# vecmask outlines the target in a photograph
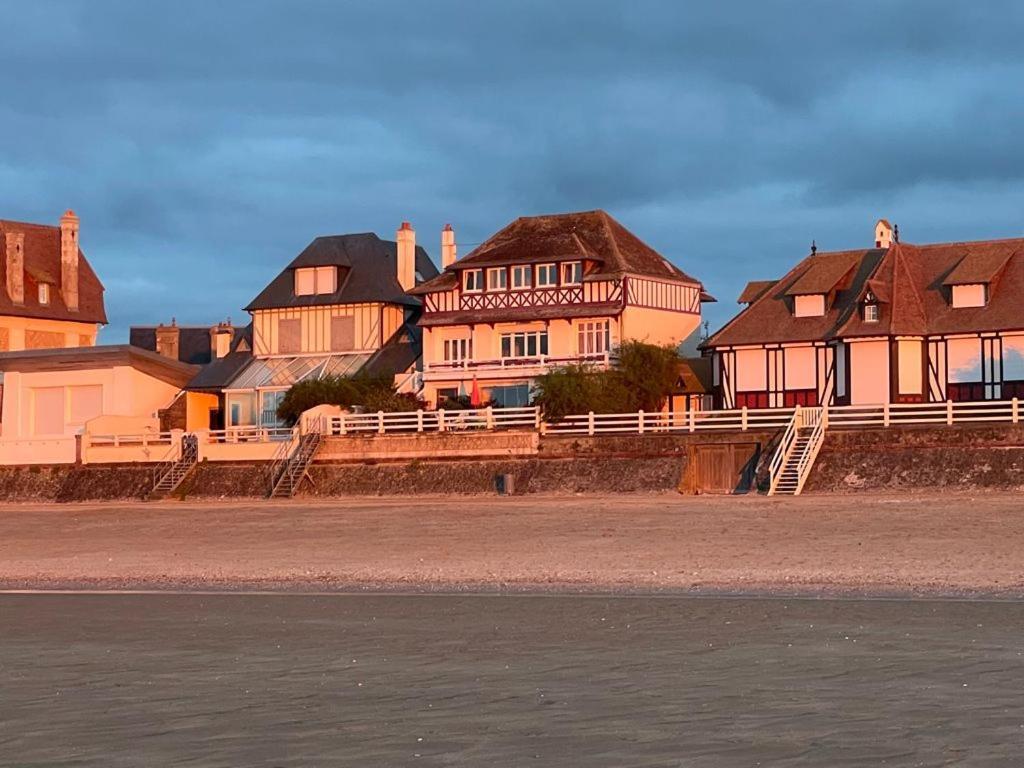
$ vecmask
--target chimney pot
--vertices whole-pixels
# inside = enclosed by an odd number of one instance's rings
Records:
[[[411,225],[408,221],[403,221],[396,234],[397,262],[397,279],[404,292],[416,286],[416,278],[415,251],[416,247],[415,232]]]
[[[24,233],[8,231],[5,234],[6,262],[6,286],[8,294],[12,302],[17,305],[24,305]]]
[[[450,223],[443,228],[441,239],[441,252],[442,270],[446,269],[453,264],[457,259],[457,247],[455,239],[455,231]]]
[[[79,217],[69,208],[60,219],[61,242],[61,291],[68,310],[74,312],[79,309],[79,236],[80,222]]]

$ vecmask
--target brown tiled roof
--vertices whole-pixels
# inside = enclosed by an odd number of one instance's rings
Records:
[[[762,281],[752,281],[747,284],[737,300],[737,303],[746,304],[751,303],[762,296],[766,292],[776,285],[778,281],[772,280],[766,280]]]
[[[995,249],[971,252],[967,253],[945,279],[942,284],[949,286],[971,284],[990,283],[997,278],[1013,254],[1009,249]]]
[[[618,315],[622,310],[622,304],[618,302],[604,302],[592,304],[502,309],[473,310],[435,313],[425,313],[419,321],[419,327],[459,324],[518,322],[536,320],[551,320],[572,317],[608,317]]]
[[[823,318],[793,318],[790,301],[775,290],[763,295],[705,343],[704,347],[817,340],[862,336],[933,335],[1014,330],[1024,329],[1024,239],[916,245],[900,241],[887,249],[818,254],[817,258],[831,259],[853,267],[848,285],[840,290]],[[962,273],[970,277],[970,282],[986,282],[975,278],[986,275],[991,279],[988,305],[975,308],[955,308],[951,306],[949,278],[967,261]],[[869,288],[879,300],[879,323],[864,323],[858,306]],[[809,267],[807,258],[778,283],[788,289]]]
[[[452,289],[455,283],[450,275],[463,269],[522,264],[582,260],[592,261],[597,266],[588,276],[599,278],[612,278],[630,274],[701,285],[699,281],[682,271],[637,237],[603,210],[517,218],[467,255],[447,268],[442,276],[419,287],[415,292],[420,294]]]
[[[786,289],[786,295],[792,296],[818,294],[828,294],[838,287],[850,273],[854,266],[853,262],[846,260],[812,256],[809,261],[807,269]]]
[[[67,308],[60,287],[61,263],[61,233],[59,227],[5,220],[0,220],[0,315],[95,323],[107,323],[104,304],[104,288],[82,252],[79,250],[79,309],[73,312]],[[24,233],[24,304],[15,305],[7,293],[6,252],[6,235],[9,231]],[[53,284],[49,303],[44,305],[38,302],[38,286],[41,281]]]
[[[694,394],[706,394],[713,391],[712,357],[699,357],[697,358],[683,358],[678,365],[678,374],[676,389],[677,393]]]

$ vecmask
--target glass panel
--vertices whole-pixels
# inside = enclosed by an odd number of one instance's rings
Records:
[[[1024,336],[1007,336],[1002,339],[1003,349],[1002,357],[1003,371],[1003,380],[1008,381],[1024,381]]]
[[[947,354],[948,380],[952,383],[970,383],[982,381],[981,362],[981,343],[979,339],[953,339],[947,341]]]
[[[543,331],[540,335],[540,354],[546,356],[548,355],[548,335],[547,331]]]
[[[502,357],[511,357],[511,337],[508,335],[503,335],[501,338],[501,353]]]

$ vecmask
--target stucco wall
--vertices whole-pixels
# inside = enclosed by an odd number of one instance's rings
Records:
[[[98,326],[93,323],[87,323],[6,316],[0,316],[0,351],[17,351],[44,346],[69,347],[95,346]],[[43,345],[44,341],[57,342]]]

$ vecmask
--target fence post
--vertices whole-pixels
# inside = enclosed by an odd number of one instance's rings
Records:
[[[340,435],[347,435],[346,417],[344,412],[339,415],[339,431]]]
[[[486,411],[486,426],[488,430],[494,430],[494,421],[493,406],[487,406]]]
[[[437,410],[438,418],[438,432],[446,432],[445,423],[445,410],[442,408]]]
[[[644,411],[639,409],[638,414],[638,434],[644,434]]]
[[[743,406],[741,410],[741,431],[747,431],[748,427],[748,410],[746,406]]]
[[[535,416],[535,425],[537,429],[542,431],[542,426],[543,424],[541,416],[541,411],[540,406],[534,406]]]
[[[1016,425],[1019,421],[1019,403],[1018,398],[1014,397],[1011,402],[1011,407],[1012,423]]]
[[[953,403],[951,400],[947,400],[947,425],[953,425],[954,421]]]
[[[829,424],[829,407],[827,404],[822,406],[821,411],[821,420],[823,429],[827,429]]]
[[[91,444],[91,436],[89,432],[85,431],[80,435],[79,449],[78,456],[80,463],[84,464],[88,464],[88,455]]]
[[[886,401],[883,405],[883,427],[890,427],[890,403]]]
[[[385,434],[384,412],[379,410],[377,414],[378,418],[378,433],[382,435]]]
[[[588,415],[588,435],[593,436],[595,433],[595,425],[594,412],[590,411]]]
[[[418,409],[416,413],[417,413],[417,432],[424,432],[423,417],[423,413],[422,409]]]
[[[695,432],[695,424],[696,416],[695,412],[692,408],[689,412],[689,430],[691,433]]]

